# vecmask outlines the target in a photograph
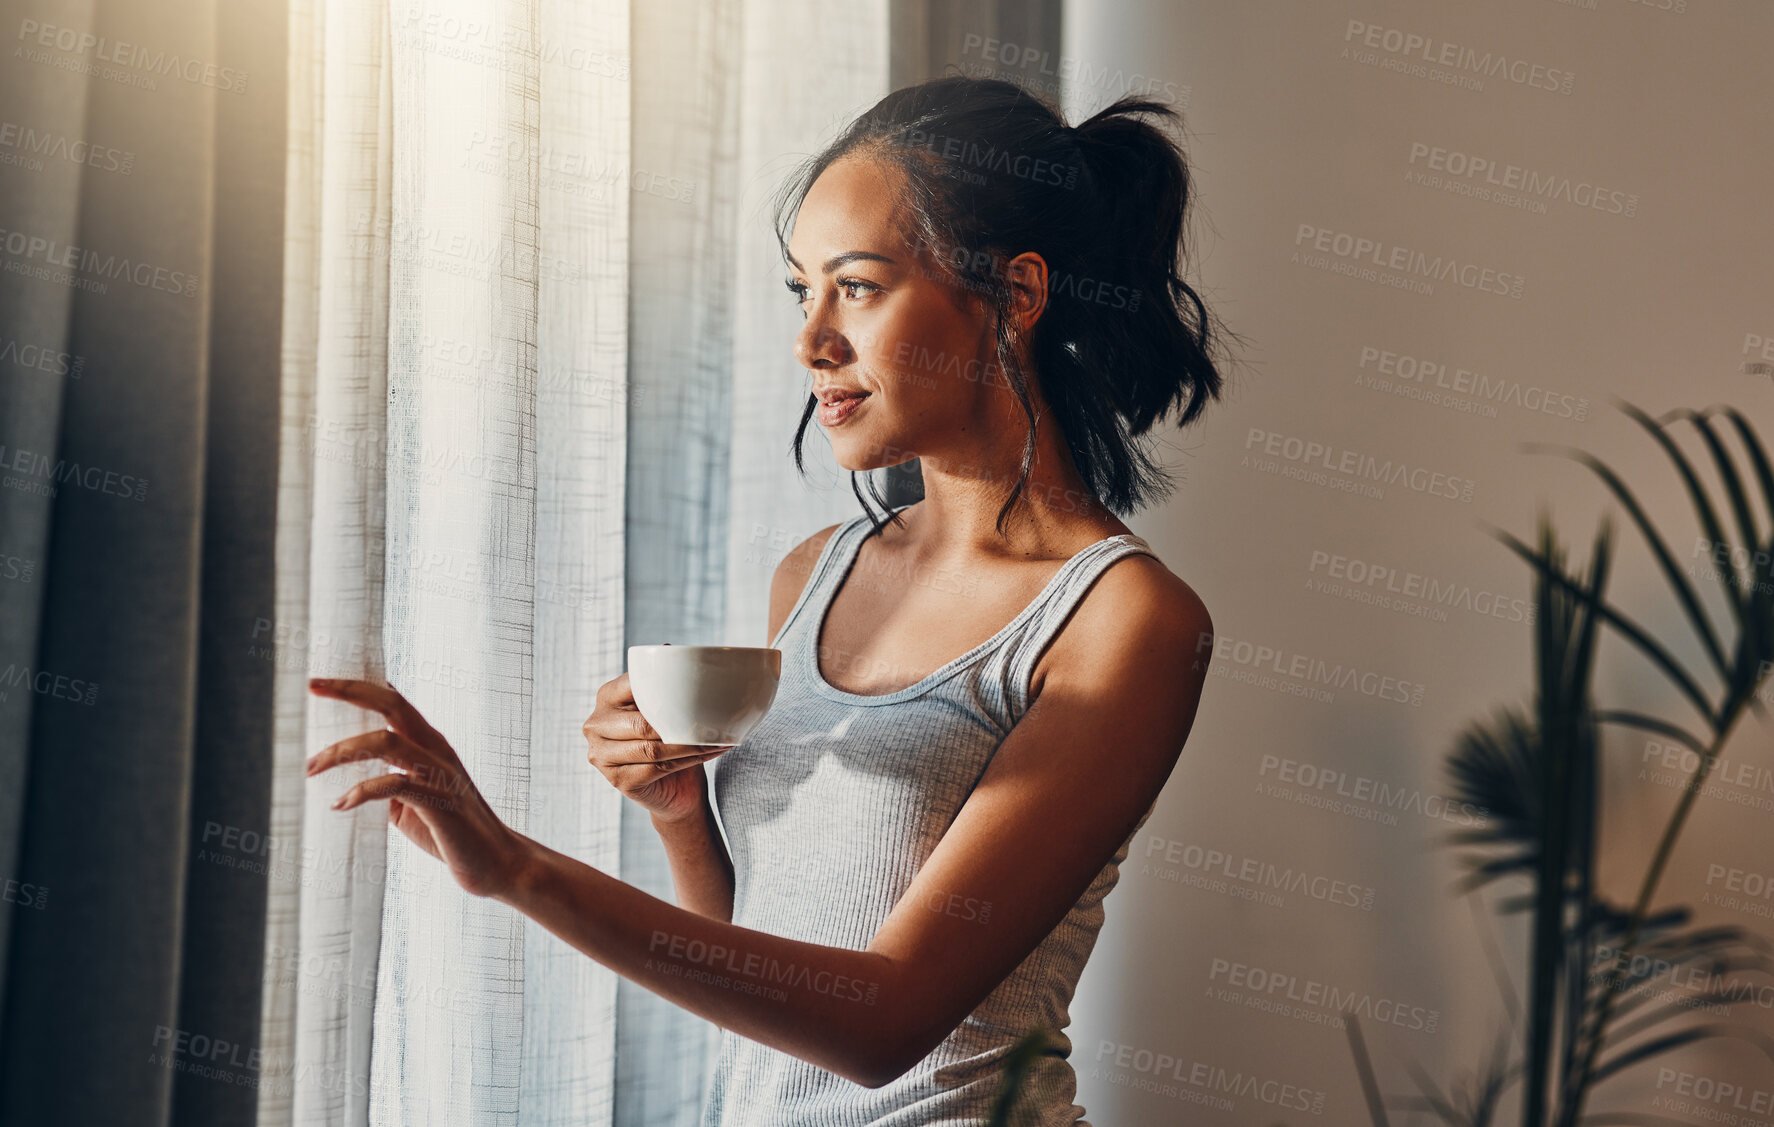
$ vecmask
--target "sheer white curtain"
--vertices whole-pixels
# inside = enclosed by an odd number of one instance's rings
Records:
[[[711,1026],[640,991],[619,988],[616,977],[507,908],[463,895],[441,867],[386,829],[383,802],[340,816],[326,804],[375,765],[307,783],[300,763],[328,742],[379,725],[375,717],[305,694],[307,675],[386,676],[451,740],[491,802],[517,828],[669,899],[669,880],[651,832],[585,762],[580,727],[599,684],[622,671],[625,643],[664,640],[761,644],[769,576],[781,544],[856,511],[847,483],[816,434],[807,443],[815,477],[803,486],[785,452],[808,383],[789,353],[798,320],[761,203],[793,164],[886,90],[887,0],[832,6],[809,0],[591,0],[292,0],[283,443],[279,506],[278,856],[267,957],[262,1124],[694,1124],[710,1056]]]
[[[375,770],[359,764],[309,786],[301,763],[318,748],[367,728],[364,715],[306,693],[307,676],[380,676],[383,662],[389,293],[386,239],[393,146],[386,16],[374,6],[291,0],[282,385],[276,559],[275,760],[263,1012],[260,1118],[266,1124],[363,1122],[367,1114],[367,1071],[385,875],[385,807],[338,815],[327,808],[334,797]]]

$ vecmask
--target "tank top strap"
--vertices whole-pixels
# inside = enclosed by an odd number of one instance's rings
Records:
[[[771,643],[771,648],[779,648],[793,627],[802,620],[820,621],[863,538],[872,526],[869,514],[861,513],[839,524],[826,540],[798,599]]]
[[[1008,656],[1007,671],[1014,713],[1018,718],[1029,706],[1028,692],[1036,663],[1060,631],[1086,593],[1109,566],[1127,556],[1137,554],[1156,555],[1146,540],[1129,533],[1116,535],[1096,542],[1069,559],[1039,598]]]

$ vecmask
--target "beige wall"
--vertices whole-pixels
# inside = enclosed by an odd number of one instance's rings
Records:
[[[1457,731],[1501,702],[1529,700],[1528,568],[1482,530],[1486,522],[1530,540],[1541,504],[1582,561],[1608,497],[1591,473],[1570,460],[1521,452],[1524,441],[1576,444],[1615,465],[1647,497],[1686,565],[1697,534],[1667,464],[1611,396],[1653,412],[1730,402],[1774,440],[1774,387],[1759,344],[1774,332],[1774,4],[1712,0],[1469,3],[1071,2],[1061,58],[974,44],[983,62],[1039,82],[1063,75],[1072,121],[1136,84],[1183,105],[1198,191],[1195,276],[1204,295],[1249,342],[1225,400],[1168,447],[1182,484],[1172,501],[1130,522],[1208,602],[1222,638],[1198,724],[1156,812],[1135,842],[1074,1012],[1080,1096],[1095,1124],[1366,1122],[1346,1041],[1323,1006],[1278,1015],[1230,999],[1234,975],[1283,974],[1400,1007],[1399,1023],[1363,1022],[1386,1091],[1409,1092],[1412,1059],[1444,1086],[1474,1068],[1507,1018],[1478,937],[1495,934],[1520,991],[1525,976],[1523,920],[1455,897],[1453,850],[1435,843],[1467,816],[1435,817],[1449,788],[1441,765]],[[1774,740],[1767,724],[1748,718],[1724,755],[1742,781],[1699,799],[1656,902],[1694,904],[1700,919],[1770,933],[1774,897],[1742,910],[1701,902],[1733,895],[1719,869],[1774,877]],[[1603,887],[1617,902],[1631,899],[1679,786],[1643,737],[1615,728],[1606,734]],[[1618,518],[1613,596],[1699,667],[1698,653],[1631,525]],[[1385,607],[1317,589],[1364,566],[1471,590],[1471,608]],[[1602,702],[1692,719],[1617,637],[1606,638],[1595,691]],[[1322,445],[1324,459],[1402,463],[1423,480],[1382,485],[1374,496],[1292,473],[1291,440]],[[1601,1088],[1590,1108],[1632,1107],[1689,1122],[1710,1121],[1655,1064]],[[1743,1043],[1713,1042],[1660,1060],[1703,1079],[1774,1091],[1768,1059]],[[1506,56],[1519,70],[1453,85],[1385,47],[1411,35],[1451,48]],[[1306,806],[1277,793],[1320,772],[1341,772],[1347,791],[1394,787],[1413,803],[1389,824],[1379,803],[1357,800],[1342,811]],[[1389,283],[1402,273],[1336,253],[1344,240],[1372,240],[1368,259],[1453,258],[1465,274],[1429,281],[1429,293]],[[1203,1106],[1196,1064],[1323,1093],[1316,1115],[1279,1086]],[[1553,178],[1553,195],[1479,198],[1486,177],[1448,168],[1472,157],[1490,161],[1496,179]],[[1294,666],[1376,674],[1376,693],[1345,686],[1312,700]],[[1737,1019],[1774,1032],[1774,980],[1761,975]],[[1318,888],[1264,896],[1244,873],[1303,872]],[[1489,403],[1465,391],[1477,379],[1503,392]]]

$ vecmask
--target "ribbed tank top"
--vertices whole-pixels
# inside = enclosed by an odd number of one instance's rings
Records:
[[[779,688],[770,710],[744,741],[714,761],[710,785],[735,868],[734,924],[802,941],[865,950],[982,776],[1001,742],[1028,709],[1033,665],[1098,575],[1123,556],[1152,550],[1141,538],[1125,533],[1097,541],[1066,561],[1032,602],[993,637],[908,687],[883,695],[857,695],[834,688],[820,676],[816,642],[827,611],[872,527],[865,513],[842,524],[829,536],[799,598],[771,645],[784,651]],[[1103,899],[1115,885],[1132,833],[1061,922],[940,1045],[904,1075],[875,1090],[724,1029],[701,1122],[704,1127],[979,1127],[999,1089],[1003,1056],[1016,1040],[1038,1024],[1060,1032],[1057,1046],[1030,1069],[1017,1110],[1040,1127],[1089,1127],[1076,1096],[1076,1074],[1069,1063],[1068,1006],[1104,918]]]

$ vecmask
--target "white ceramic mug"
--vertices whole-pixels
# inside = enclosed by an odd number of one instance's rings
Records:
[[[737,745],[764,716],[774,700],[781,671],[782,651],[771,648],[658,644],[627,647],[630,688],[638,709],[666,744],[702,746]]]

